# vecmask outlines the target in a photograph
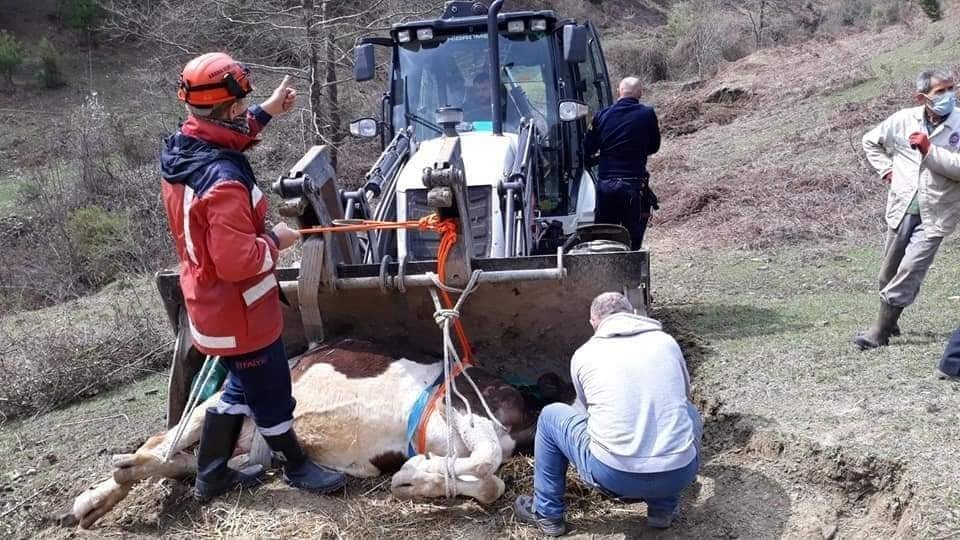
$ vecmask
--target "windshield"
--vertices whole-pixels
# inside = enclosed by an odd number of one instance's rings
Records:
[[[441,133],[436,124],[436,109],[445,106],[461,107],[464,113],[464,123],[457,129],[461,132],[493,132],[490,74],[487,33],[439,35],[436,40],[427,43],[411,42],[398,46],[399,70],[394,73],[393,88],[394,103],[392,120],[395,127],[414,126],[414,138],[420,141],[439,137]],[[499,92],[503,111],[503,129],[505,133],[518,133],[521,119],[530,118],[536,123],[540,135],[541,167],[537,189],[538,209],[543,215],[565,214],[570,190],[566,179],[559,174],[560,127],[557,119],[558,89],[551,53],[551,40],[546,33],[526,33],[511,35],[500,34],[501,88]]]
[[[441,134],[434,126],[437,109],[444,106],[461,107],[464,113],[464,123],[460,131],[492,131],[491,95],[493,91],[490,83],[487,33],[443,35],[430,42],[413,41],[399,46],[400,69],[395,78],[393,122],[396,127],[414,125],[416,139],[423,140],[437,137]],[[500,35],[500,54],[502,87],[499,91],[504,113],[503,128],[505,132],[517,133],[521,118],[533,118],[544,135],[556,126],[557,92],[550,52],[550,41],[545,33]]]

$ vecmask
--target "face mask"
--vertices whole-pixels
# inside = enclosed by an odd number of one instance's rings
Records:
[[[943,117],[949,115],[954,110],[956,102],[956,93],[952,90],[945,93],[935,100],[930,100],[928,97],[928,109],[938,116]]]

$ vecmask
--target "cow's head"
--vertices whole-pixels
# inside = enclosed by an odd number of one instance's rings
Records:
[[[539,377],[537,384],[543,402],[541,407],[551,403],[560,402],[571,404],[575,400],[576,394],[574,386],[555,373],[549,372]]]
[[[522,397],[522,405],[516,402],[513,408],[516,412],[509,417],[515,420],[511,423],[510,436],[516,443],[516,452],[525,453],[532,453],[536,433],[537,419],[542,408],[551,403],[558,402],[572,403],[575,398],[575,391],[573,386],[556,373],[549,372],[539,377],[535,385],[516,385],[516,389]]]

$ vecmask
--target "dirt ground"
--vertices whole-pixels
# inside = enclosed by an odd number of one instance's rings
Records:
[[[108,475],[110,454],[131,450],[162,421],[162,379],[152,378],[110,397],[96,400],[100,406],[81,405],[7,431],[3,437],[5,459],[5,490],[15,501],[37,491],[41,494],[13,512],[17,519],[3,522],[16,538],[38,535],[50,538],[172,535],[203,537],[263,536],[402,537],[415,534],[419,537],[536,537],[532,532],[516,524],[509,504],[517,494],[530,490],[530,461],[522,456],[505,466],[504,478],[509,490],[500,502],[485,508],[471,502],[408,504],[392,500],[382,480],[353,482],[343,496],[323,498],[303,495],[274,479],[258,491],[230,497],[201,508],[189,498],[188,485],[171,481],[141,486],[93,530],[85,533],[57,526],[56,518],[82,489]],[[768,449],[773,443],[752,441],[750,424],[734,416],[709,421],[707,435],[709,448],[698,482],[685,494],[683,519],[673,531],[658,533],[644,529],[644,505],[614,505],[582,490],[574,490],[569,517],[575,529],[573,536],[701,538],[807,536],[836,527],[846,531],[862,530],[865,524],[882,537],[894,530],[887,523],[876,524],[866,505],[874,494],[867,492],[854,498],[840,486],[805,482],[804,475],[811,472],[786,463]],[[109,414],[122,409],[125,416]],[[43,434],[31,439],[27,434]]]
[[[853,351],[848,338],[872,315],[871,270],[878,250],[846,247],[802,255],[773,251],[718,255],[675,251],[667,244],[659,246],[661,266],[672,279],[659,282],[656,314],[681,341],[693,371],[697,404],[707,417],[706,448],[701,475],[684,496],[682,520],[668,532],[645,529],[645,505],[616,505],[573,484],[569,517],[575,538],[817,538],[942,537],[957,532],[955,483],[959,472],[949,457],[959,449],[955,430],[960,388],[929,377],[952,318],[936,308],[938,298],[952,293],[960,251],[953,243],[945,247],[922,301],[905,319],[905,335],[888,351],[867,354]],[[516,457],[502,469],[508,493],[487,508],[470,501],[414,503],[392,500],[385,479],[352,482],[343,495],[325,498],[303,495],[274,478],[258,491],[234,495],[202,507],[191,500],[186,483],[168,481],[143,485],[90,532],[59,526],[56,520],[80,491],[107,476],[111,454],[131,451],[162,424],[165,379],[162,373],[70,407],[0,427],[0,462],[4,470],[0,526],[12,537],[72,538],[181,536],[202,537],[298,536],[343,537],[537,537],[514,521],[510,502],[531,488],[530,458]],[[844,314],[828,325],[832,308]],[[830,299],[818,298],[829,289]]]
[[[697,403],[708,419],[701,477],[684,495],[682,520],[668,532],[646,530],[644,505],[615,505],[579,488],[572,489],[570,517],[574,537],[631,538],[947,538],[960,536],[960,483],[958,420],[960,385],[933,379],[931,371],[956,320],[959,249],[955,242],[945,244],[918,303],[903,316],[904,335],[886,350],[863,353],[853,350],[849,339],[873,317],[883,194],[857,156],[856,140],[865,127],[905,103],[898,90],[920,63],[955,63],[956,31],[946,23],[923,29],[895,28],[801,48],[765,52],[728,67],[715,82],[694,91],[693,106],[667,102],[684,91],[670,84],[656,87],[650,97],[670,109],[678,126],[652,164],[663,207],[651,230],[655,311],[682,343],[693,370]],[[518,457],[504,467],[507,495],[486,508],[471,502],[414,503],[393,501],[383,479],[351,483],[342,495],[324,498],[302,495],[273,478],[262,489],[199,506],[189,498],[187,485],[175,481],[141,486],[91,532],[58,525],[57,519],[80,491],[107,476],[111,454],[131,451],[162,425],[165,378],[161,373],[50,413],[0,423],[0,534],[13,538],[190,537],[409,537],[530,538],[538,536],[515,523],[510,505],[515,495],[530,490],[530,459]],[[923,49],[940,32],[939,45]],[[720,89],[716,102],[705,102]]]

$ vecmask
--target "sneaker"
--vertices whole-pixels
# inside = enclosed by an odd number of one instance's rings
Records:
[[[563,517],[553,518],[540,517],[533,509],[533,497],[529,495],[520,495],[515,502],[514,507],[516,517],[519,522],[537,526],[542,533],[548,536],[555,537],[560,536],[566,533],[567,527],[566,523]]]

